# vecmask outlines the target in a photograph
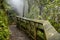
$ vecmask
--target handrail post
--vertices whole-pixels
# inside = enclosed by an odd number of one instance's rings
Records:
[[[36,23],[34,23],[34,40],[37,40],[37,34]]]
[[[50,23],[51,22],[45,21],[43,24],[46,37],[46,40],[60,40],[60,35]]]

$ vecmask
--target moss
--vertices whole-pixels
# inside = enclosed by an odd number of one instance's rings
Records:
[[[55,20],[49,20],[55,29],[60,33],[60,23],[55,22]]]

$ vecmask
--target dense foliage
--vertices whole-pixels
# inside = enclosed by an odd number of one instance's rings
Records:
[[[28,6],[29,4],[28,9],[28,14],[27,12],[24,16],[28,18],[36,19],[45,20],[49,20],[51,23],[59,33],[60,31],[60,18],[59,20],[60,16],[60,0],[27,0],[28,2]],[[9,6],[6,5],[8,4],[2,4],[4,5],[6,10],[7,10],[9,21],[13,21],[12,22],[16,19],[14,19],[13,18],[12,16],[16,14],[12,14],[14,13],[11,7]],[[6,26],[7,28],[7,24],[3,22],[6,22],[5,21],[5,18],[6,14],[5,16],[1,16],[0,18],[1,22],[0,23],[5,25],[3,26],[5,27]],[[43,32],[38,31],[38,35],[42,37],[42,39],[44,39],[42,35],[43,35]],[[4,10],[1,10],[1,14],[4,15],[5,11],[4,13]],[[5,37],[4,35],[2,38],[5,39],[3,37]],[[3,31],[3,33],[2,36],[4,33]],[[10,20],[12,19],[14,20]],[[6,21],[7,23],[7,20]],[[8,28],[7,29],[8,31]],[[1,31],[1,33],[2,33],[2,32]],[[3,21],[3,20],[4,20],[4,21]]]
[[[4,1],[2,0],[0,0],[0,40],[9,40],[9,34],[8,23],[6,12],[4,8]]]
[[[26,13],[25,17],[35,19],[45,20],[49,20],[51,23],[60,34],[60,0],[27,0],[28,2],[29,7],[28,12],[29,13]],[[40,35],[41,34],[42,36],[42,32],[39,31],[38,34]]]
[[[7,2],[7,0],[3,3],[5,3],[4,6],[6,10],[8,19],[8,23],[11,24],[11,23],[16,21],[16,17],[15,19],[16,14],[14,10],[12,8]]]
[[[54,27],[55,27],[58,32],[60,32],[60,0],[28,0],[28,3],[29,7],[28,12],[26,16],[26,17],[36,19],[49,20]]]

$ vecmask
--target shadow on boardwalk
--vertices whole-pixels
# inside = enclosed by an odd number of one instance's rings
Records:
[[[17,29],[16,26],[17,25],[10,25],[9,30],[10,28],[11,33],[10,40],[30,40],[27,36],[23,31]]]

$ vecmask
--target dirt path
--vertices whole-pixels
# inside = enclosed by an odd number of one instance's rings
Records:
[[[10,28],[11,34],[10,40],[29,40],[29,39],[26,34],[22,31],[17,29],[16,26],[17,25],[10,25],[9,30]]]

